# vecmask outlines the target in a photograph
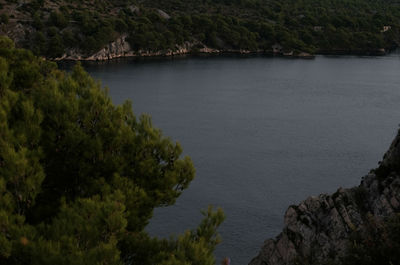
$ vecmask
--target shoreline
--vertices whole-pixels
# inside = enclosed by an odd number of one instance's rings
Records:
[[[168,59],[190,57],[213,57],[234,55],[239,56],[260,56],[281,58],[310,60],[314,59],[318,56],[361,56],[372,57],[376,56],[383,57],[392,53],[395,49],[385,52],[381,52],[369,51],[365,52],[359,51],[348,52],[342,51],[323,51],[312,54],[292,55],[294,54],[283,54],[268,52],[250,51],[246,52],[234,51],[208,52],[193,52],[174,54],[159,54],[159,53],[148,55],[133,54],[117,56],[114,56],[110,58],[99,59],[86,58],[64,58],[60,59],[58,58],[54,59],[46,58],[48,60],[59,62],[103,62],[114,61],[124,59],[162,59]]]
[[[150,51],[152,50],[140,50],[134,51],[127,40],[127,35],[123,35],[96,52],[89,55],[82,54],[77,48],[66,50],[61,57],[49,59],[55,61],[107,61],[122,58],[134,58],[157,57],[172,57],[186,55],[192,56],[195,55],[201,55],[211,56],[235,54],[242,55],[257,55],[272,56],[296,59],[314,59],[316,55],[340,55],[383,56],[395,50],[396,46],[383,48],[361,49],[317,49],[314,54],[298,50],[286,49],[278,43],[273,45],[270,49],[259,49],[255,50],[239,49],[235,49],[227,47],[223,48],[212,48],[207,46],[199,41],[185,42],[170,49]]]
[[[106,53],[99,56],[99,52],[89,56],[85,57],[81,55],[64,55],[58,58],[45,58],[49,60],[59,62],[78,61],[85,62],[103,62],[121,59],[131,59],[138,58],[136,59],[151,58],[169,58],[191,56],[202,56],[206,57],[211,56],[238,55],[278,57],[282,58],[297,59],[308,59],[306,60],[314,59],[318,56],[376,56],[386,56],[394,51],[399,47],[395,47],[384,49],[384,48],[373,50],[319,50],[315,53],[299,52],[289,51],[291,52],[277,52],[261,50],[254,51],[246,50],[233,50],[235,49],[220,50],[206,47],[199,50],[191,50],[187,49],[172,51],[171,50],[165,51],[157,51],[153,52],[145,51],[132,52],[134,51],[123,52],[119,54],[113,53],[114,54]]]

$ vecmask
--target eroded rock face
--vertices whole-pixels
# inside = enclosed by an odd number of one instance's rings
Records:
[[[79,51],[75,49],[69,50],[61,57],[55,60],[89,60],[93,61],[100,60],[106,60],[123,57],[132,56],[135,54],[131,50],[130,45],[127,40],[127,35],[123,35],[113,42],[104,47],[99,51],[89,56],[85,56]]]
[[[197,48],[197,51],[201,53],[220,53],[220,51],[216,49],[210,48],[206,46],[200,42],[196,41],[190,42],[186,42],[181,45],[176,45],[175,49],[171,49],[160,51],[152,51],[144,50],[134,51],[127,40],[128,36],[127,35],[123,35],[117,39],[101,49],[101,50],[89,56],[85,56],[79,51],[75,49],[67,51],[64,55],[54,60],[77,60],[98,61],[102,61],[109,60],[117,58],[130,57],[143,57],[164,56],[168,56],[181,55],[188,54],[193,52],[194,48]]]
[[[400,211],[400,175],[398,170],[400,161],[400,132],[386,153],[379,169],[371,172],[361,180],[361,184],[357,187],[349,189],[340,188],[332,195],[323,194],[316,197],[309,197],[298,205],[289,207],[285,214],[283,231],[274,239],[269,239],[265,241],[259,254],[248,264],[253,265],[283,265],[294,264],[298,261],[312,261],[316,263],[331,259],[337,261],[345,252],[349,242],[348,240],[352,232],[356,230],[363,230],[368,217],[383,218]]]

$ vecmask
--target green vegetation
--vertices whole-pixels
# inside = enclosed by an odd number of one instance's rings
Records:
[[[148,116],[134,117],[129,101],[120,106],[113,105],[105,90],[84,71],[78,64],[70,74],[57,70],[56,64],[35,57],[30,51],[15,49],[12,40],[0,37],[0,242],[0,264],[18,265],[25,264],[51,265],[58,264],[118,264],[211,265],[215,263],[213,251],[219,240],[216,230],[224,218],[222,211],[209,209],[204,212],[205,217],[196,230],[188,231],[176,238],[162,239],[151,238],[144,230],[152,215],[154,208],[173,204],[194,177],[194,170],[190,157],[181,158],[181,147],[163,136],[159,130],[154,128]]]
[[[31,0],[19,5],[10,0],[1,10],[15,9],[15,17],[30,29],[26,31],[24,46],[33,49],[35,53],[49,57],[60,57],[66,49],[77,49],[84,54],[88,55],[97,51],[123,34],[127,35],[133,50],[159,51],[172,50],[186,42],[197,43],[224,50],[242,50],[272,52],[272,45],[279,44],[283,47],[282,51],[333,53],[380,53],[382,48],[391,49],[398,46],[400,42],[400,4],[394,1],[380,0],[304,0],[298,1],[288,0],[284,1],[272,0],[162,0],[126,1],[108,0],[104,1],[92,0],[65,0],[61,1],[49,0]]]

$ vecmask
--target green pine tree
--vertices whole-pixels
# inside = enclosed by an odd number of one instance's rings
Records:
[[[176,238],[166,239],[151,238],[144,230],[152,216],[154,208],[171,205],[188,186],[196,174],[190,157],[181,157],[182,150],[180,145],[163,136],[160,130],[153,127],[150,117],[133,115],[131,104],[127,102],[120,106],[113,105],[106,91],[77,64],[70,74],[58,70],[55,63],[39,59],[26,50],[15,49],[13,44],[8,38],[0,37],[0,264],[86,264],[195,264],[210,265],[216,263],[212,252],[219,241],[216,230],[224,218],[222,211],[209,209],[199,227]]]

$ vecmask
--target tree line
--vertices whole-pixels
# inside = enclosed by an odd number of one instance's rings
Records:
[[[292,0],[281,1],[275,0],[190,0],[119,1],[98,1],[90,0],[82,1],[68,0],[53,2],[53,0],[33,0],[22,5],[17,9],[31,17],[31,22],[24,22],[34,29],[26,32],[25,47],[32,49],[35,54],[53,58],[61,56],[68,49],[77,49],[87,55],[94,53],[123,34],[127,34],[129,42],[134,50],[159,51],[174,49],[185,42],[200,42],[212,48],[271,52],[271,46],[277,43],[281,45],[284,51],[303,51],[311,53],[322,52],[366,53],[384,49],[388,50],[397,46],[399,42],[400,16],[400,7],[398,3],[390,1],[354,0],[321,0],[317,1],[307,0],[296,1]],[[160,15],[160,10],[165,11],[170,17]],[[47,8],[51,4],[58,8]],[[2,18],[3,23],[7,22],[7,18]]]

